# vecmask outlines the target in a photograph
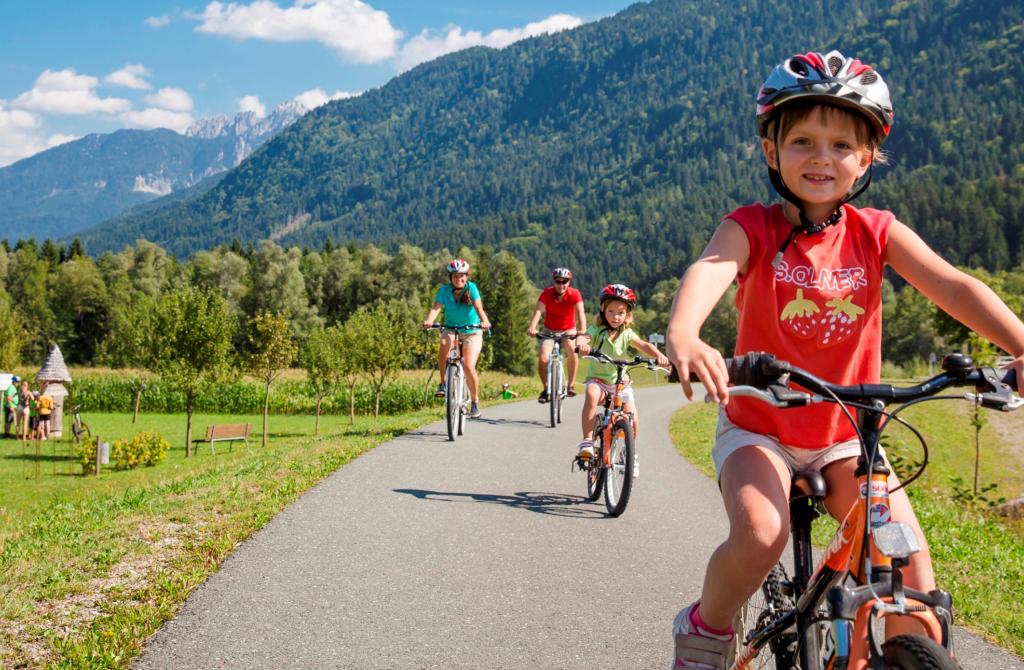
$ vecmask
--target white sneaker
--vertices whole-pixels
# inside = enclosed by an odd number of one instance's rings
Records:
[[[673,624],[673,632],[675,640],[675,654],[672,669],[697,668],[701,670],[724,670],[732,664],[736,649],[735,634],[719,635],[693,626],[690,616],[691,610],[699,604],[693,603],[678,613]]]
[[[577,459],[582,460],[591,460],[596,454],[594,444],[592,440],[584,440],[580,442],[578,449]]]

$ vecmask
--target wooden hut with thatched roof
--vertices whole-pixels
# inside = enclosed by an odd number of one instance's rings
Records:
[[[60,437],[62,433],[63,407],[65,398],[70,394],[64,384],[72,381],[71,377],[59,346],[54,343],[42,367],[34,378],[40,383],[41,391],[53,398],[54,405],[51,417],[50,433],[54,437]]]

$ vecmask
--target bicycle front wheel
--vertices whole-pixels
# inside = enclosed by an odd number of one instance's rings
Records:
[[[625,510],[629,502],[633,480],[633,472],[635,456],[635,448],[632,424],[627,417],[619,417],[611,427],[611,443],[604,446],[611,450],[610,457],[610,465],[606,471],[605,478],[605,500],[608,513],[614,517],[621,515]]]
[[[950,655],[942,646],[930,638],[916,635],[899,635],[885,642],[882,647],[886,667],[907,670],[959,670],[961,666]]]
[[[449,365],[446,374],[446,418],[447,432],[449,441],[454,441],[457,431],[457,426],[459,414],[459,403],[461,396],[458,386],[458,375],[454,365]]]
[[[458,371],[459,399],[460,397],[458,416],[458,435],[464,435],[467,422],[467,416],[470,409],[469,405],[470,401],[464,370],[460,367]]]
[[[548,390],[549,396],[550,426],[555,427],[560,420],[559,416],[560,412],[560,387],[559,366],[558,366],[556,357],[553,353],[549,361]]]
[[[773,568],[759,589],[744,605],[741,612],[741,629],[736,633],[742,640],[749,632],[757,630],[778,619],[781,615],[795,607],[794,598],[787,593],[788,581],[784,568],[781,563]],[[761,649],[758,656],[751,662],[750,666],[759,670],[789,670],[795,667],[796,662],[797,638],[795,628],[783,632]]]

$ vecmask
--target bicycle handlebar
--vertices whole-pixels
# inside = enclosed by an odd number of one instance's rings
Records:
[[[428,327],[424,327],[424,331],[437,330],[445,330],[460,333],[467,332],[471,330],[475,331],[479,330],[483,331],[490,332],[490,328],[486,328],[486,329],[479,325],[471,325],[451,326],[440,324],[433,324]]]
[[[635,367],[644,366],[652,370],[661,370],[667,372],[671,371],[657,365],[657,359],[653,358],[647,358],[637,355],[631,360],[623,360],[613,359],[603,352],[599,351],[595,351],[581,357],[588,358],[603,363],[611,364],[617,367]]]
[[[578,336],[585,335],[584,333],[575,333],[571,335],[557,335],[552,332],[538,332],[534,337],[538,340],[547,340],[576,339]]]
[[[729,389],[730,394],[755,397],[778,407],[794,407],[830,400],[864,404],[870,404],[879,401],[885,404],[904,403],[932,396],[949,387],[974,387],[977,393],[964,395],[966,399],[979,402],[983,407],[1005,411],[1011,411],[1024,406],[1024,400],[1013,393],[1016,386],[1016,376],[1013,370],[1002,372],[988,367],[975,367],[971,358],[963,354],[948,354],[941,363],[944,371],[919,384],[907,387],[899,387],[884,383],[843,386],[829,383],[802,369],[765,352],[751,352],[743,356],[725,359],[730,383],[735,385]],[[788,386],[791,381],[811,392],[797,391]],[[679,381],[673,366],[671,381]]]

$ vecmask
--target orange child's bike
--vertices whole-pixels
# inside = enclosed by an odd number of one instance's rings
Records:
[[[917,668],[950,669],[959,667],[954,656],[951,595],[939,589],[926,593],[904,586],[902,570],[921,546],[910,526],[889,520],[889,468],[879,449],[880,435],[892,420],[909,425],[896,415],[906,407],[930,399],[963,399],[1006,412],[1023,406],[1024,401],[1013,393],[1016,383],[1012,371],[1004,377],[992,368],[976,368],[968,356],[953,353],[943,358],[943,372],[914,387],[896,387],[886,384],[832,385],[767,353],[751,353],[742,358],[728,359],[732,396],[751,396],[778,407],[796,407],[818,402],[838,403],[848,419],[856,425],[862,448],[856,472],[862,499],[854,503],[815,568],[811,546],[811,525],[821,511],[827,485],[820,473],[794,475],[790,499],[794,562],[793,577],[788,577],[782,564],[777,565],[745,607],[743,644],[732,668],[758,667],[797,668],[804,670],[833,669]],[[912,617],[923,634],[899,635],[886,640],[884,621],[888,617]],[[974,391],[956,395],[937,395],[951,387],[973,387]],[[927,462],[927,448],[923,465],[903,486],[917,478]],[[856,408],[856,421],[848,407]],[[924,446],[923,437],[911,427]],[[887,405],[900,405],[888,412]]]
[[[635,415],[623,410],[622,394],[626,386],[624,376],[628,370],[637,367],[646,367],[652,370],[660,370],[655,359],[636,356],[630,360],[614,360],[599,350],[583,357],[616,366],[616,379],[613,393],[607,394],[604,400],[604,411],[596,417],[594,431],[595,445],[595,457],[585,460],[577,458],[574,462],[587,475],[587,492],[589,500],[595,501],[600,497],[603,489],[608,515],[618,517],[625,511],[631,495],[636,454],[635,443],[637,423]]]

